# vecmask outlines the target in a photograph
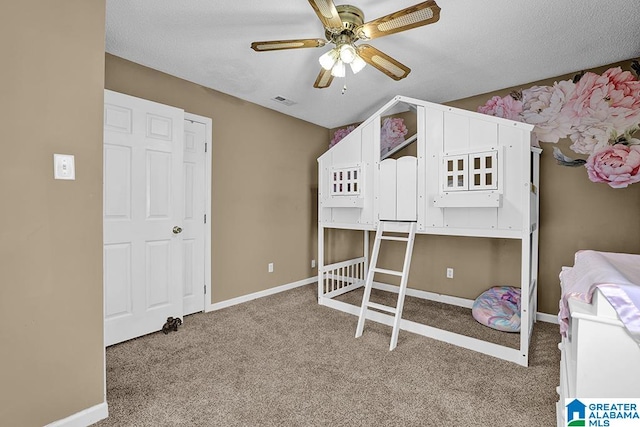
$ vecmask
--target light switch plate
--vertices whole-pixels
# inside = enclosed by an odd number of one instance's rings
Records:
[[[64,180],[75,180],[75,166],[74,155],[54,154],[54,178]]]

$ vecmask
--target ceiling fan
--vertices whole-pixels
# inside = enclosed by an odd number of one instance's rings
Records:
[[[439,20],[440,8],[433,0],[429,0],[406,8],[371,21],[364,23],[364,13],[358,8],[351,5],[334,5],[333,0],[308,0],[325,28],[325,39],[302,39],[252,42],[251,47],[254,51],[261,52],[288,49],[323,47],[327,42],[336,46],[319,57],[319,61],[322,68],[313,86],[317,88],[329,87],[334,77],[344,77],[346,72],[347,63],[354,74],[369,64],[393,79],[400,80],[406,77],[412,70],[369,44],[355,45],[358,40],[369,40],[433,23]]]

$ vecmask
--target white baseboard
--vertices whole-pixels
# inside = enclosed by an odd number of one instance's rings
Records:
[[[449,305],[453,305],[471,309],[474,301],[468,299],[452,296],[419,290],[411,288],[406,288],[406,296],[410,296],[432,301],[444,303]],[[373,281],[373,288],[395,293],[399,292],[399,286]]]
[[[557,315],[554,315],[545,313],[537,312],[536,315],[536,320],[539,321],[555,324],[559,324],[559,323]]]
[[[218,310],[253,300],[289,290],[317,282],[317,277],[313,277],[309,278],[261,291],[223,301],[211,304],[210,304],[205,308],[205,312],[208,312]]]
[[[63,419],[51,423],[44,427],[86,427],[108,417],[108,407],[107,402],[102,402],[102,403],[83,410]]]
[[[316,276],[257,292],[234,298],[216,303],[210,304],[205,308],[205,312],[214,311],[253,300],[317,282]],[[425,291],[409,288],[408,287],[405,295],[467,308],[471,308],[473,304],[473,300]],[[549,323],[558,324],[557,315],[538,312],[536,314],[536,320]],[[374,282],[373,287],[379,289],[397,293],[399,289],[397,285],[392,285],[379,282]]]

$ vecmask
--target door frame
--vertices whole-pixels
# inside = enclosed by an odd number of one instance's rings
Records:
[[[184,115],[184,119],[194,122],[205,124],[205,142],[206,146],[205,155],[205,183],[204,187],[205,199],[205,208],[206,222],[204,225],[204,263],[205,270],[204,274],[205,286],[205,290],[203,312],[207,312],[211,311],[211,291],[211,282],[212,272],[211,268],[212,262],[211,257],[212,217],[211,213],[212,207],[212,195],[211,191],[212,185],[212,118],[189,113],[185,111]]]

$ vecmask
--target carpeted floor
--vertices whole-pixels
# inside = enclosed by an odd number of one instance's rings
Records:
[[[354,339],[357,317],[317,305],[315,284],[303,287],[214,312],[187,316],[180,330],[167,335],[156,333],[107,348],[107,397],[110,417],[96,426],[468,426],[511,427],[554,426],[559,364],[558,326],[538,322],[534,330],[529,368],[406,332],[401,330],[397,349],[389,353],[390,327],[370,322],[366,323],[363,337]],[[408,314],[414,313],[413,303],[407,302]]]

